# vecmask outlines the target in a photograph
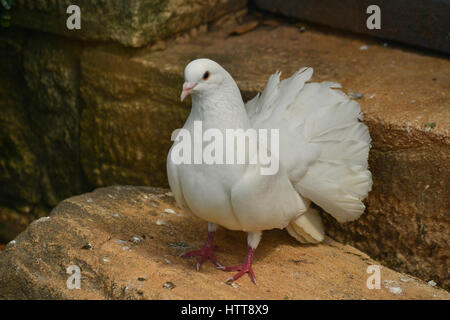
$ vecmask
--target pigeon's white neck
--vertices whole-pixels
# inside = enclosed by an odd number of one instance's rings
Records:
[[[250,128],[250,124],[240,92],[234,80],[230,79],[221,85],[220,90],[209,90],[206,92],[200,92],[192,96],[191,120],[203,121],[207,127],[222,129],[235,128],[240,128],[245,129]]]

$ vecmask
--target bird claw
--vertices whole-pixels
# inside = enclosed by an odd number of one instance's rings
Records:
[[[257,284],[256,279],[254,273],[252,269],[252,261],[255,248],[249,246],[247,256],[245,262],[241,265],[230,267],[226,267],[222,270],[227,271],[240,271],[232,277],[227,280],[227,282],[231,282],[235,281],[241,277],[247,272],[250,277],[250,278],[255,285]]]
[[[184,253],[180,256],[184,258],[195,256],[200,256],[197,261],[196,268],[197,271],[199,271],[202,264],[209,258],[213,264],[215,264],[217,268],[222,269],[224,268],[217,260],[214,254],[214,250],[218,247],[205,246],[203,249]]]
[[[228,278],[226,282],[231,282],[235,281],[241,277],[247,272],[249,276],[252,281],[255,285],[257,284],[256,280],[255,275],[252,269],[251,263],[244,263],[246,264],[230,267],[226,267],[221,270],[228,271],[240,271],[232,277]]]

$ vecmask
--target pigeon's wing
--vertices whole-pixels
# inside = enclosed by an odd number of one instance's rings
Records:
[[[307,210],[307,204],[294,188],[290,182],[287,173],[284,168],[280,165],[274,174],[264,174],[261,170],[263,166],[258,161],[254,155],[254,164],[247,165],[244,173],[231,190],[231,195],[230,199],[234,215],[240,223],[241,229],[248,232],[278,228],[283,229],[294,219]],[[278,161],[274,156],[271,161]]]
[[[349,99],[343,92],[335,89],[341,86],[332,82],[306,83],[313,74],[312,68],[303,68],[287,79],[280,82],[280,73],[273,74],[269,79],[264,91],[246,104],[247,112],[254,128],[269,128],[280,129],[280,160],[288,172],[290,181],[301,195],[313,201],[340,222],[356,220],[364,211],[365,207],[362,201],[371,189],[372,183],[371,174],[368,168],[368,156],[371,140],[367,126],[362,123],[362,114],[358,103]],[[315,213],[312,219],[318,220]]]
[[[168,154],[166,163],[169,186],[179,207],[189,213],[192,213],[184,198],[179,178],[177,167],[173,162],[171,156],[172,147],[169,151]]]

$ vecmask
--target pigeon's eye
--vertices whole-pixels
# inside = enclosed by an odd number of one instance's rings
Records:
[[[207,71],[203,74],[203,78],[202,76],[203,80],[207,80],[208,79],[210,74],[209,71]]]

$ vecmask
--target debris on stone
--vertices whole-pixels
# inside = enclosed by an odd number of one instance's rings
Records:
[[[40,218],[39,219],[35,221],[35,223],[44,222],[50,220],[50,217],[48,216]]]
[[[351,99],[361,99],[364,95],[361,93],[350,91],[349,90],[348,95]]]
[[[377,95],[375,94],[370,94],[372,95],[368,96],[368,99],[372,99]]]
[[[425,132],[429,132],[430,130],[435,128],[436,127],[436,123],[435,122],[429,123],[428,122],[424,124],[424,130]]]
[[[89,242],[87,243],[81,247],[81,249],[86,250],[92,250],[93,248],[93,247]]]
[[[108,197],[112,199],[114,199],[114,196],[110,194],[108,194]]]
[[[103,262],[107,263],[111,261],[110,260],[108,257],[103,257],[102,261],[103,259]]]
[[[400,281],[404,282],[408,282],[413,281],[413,279],[407,276],[401,276],[400,279]]]
[[[183,241],[179,241],[181,242],[173,243],[168,244],[169,247],[173,247],[179,249],[185,249],[190,248],[192,247]]]
[[[118,213],[114,213],[110,216],[118,218],[119,216],[120,218],[120,214]]]
[[[92,198],[88,198],[86,201],[89,203],[93,203],[93,199]]]
[[[385,288],[386,288],[392,293],[397,295],[402,293],[403,291],[400,286],[400,284],[398,281],[392,280],[384,280],[384,284]]]
[[[162,219],[157,219],[156,224],[158,225],[171,226],[169,225],[171,224],[166,221]]]
[[[306,31],[307,29],[307,27],[302,23],[296,23],[295,26],[300,33],[302,33]]]
[[[388,287],[392,285],[397,285],[401,284],[397,281],[393,280],[385,280],[383,281],[386,288],[387,287]]]
[[[16,244],[16,240],[12,240],[7,244],[10,245],[11,245],[11,246]]]
[[[165,195],[171,197],[173,197],[173,193],[169,191],[170,192],[166,192]]]
[[[259,22],[257,21],[250,21],[235,28],[228,34],[231,36],[235,36],[244,34],[249,32],[256,28],[259,24]]]
[[[130,247],[128,246],[123,246],[122,249],[124,251],[126,251],[130,249]]]
[[[231,279],[227,279],[225,283],[225,284],[229,285],[234,288],[236,289],[239,288],[239,285],[230,278]]]
[[[166,289],[171,290],[176,287],[174,283],[170,282],[166,282],[163,284],[163,288]]]
[[[363,51],[368,50],[369,47],[367,45],[363,45],[361,46],[360,46],[359,50]]]
[[[291,259],[288,261],[292,262],[297,265],[306,263],[307,264],[311,264],[311,262],[309,262],[305,259]]]
[[[397,295],[402,293],[404,291],[399,287],[389,287],[389,291],[392,293]]]
[[[142,240],[141,238],[137,236],[133,236],[132,238],[132,242],[136,244],[140,243]]]
[[[429,287],[430,286],[435,287],[437,284],[435,281],[431,280],[429,281],[428,282]]]
[[[411,126],[411,122],[407,122],[406,130],[408,134],[411,133],[411,129],[412,131]]]
[[[174,214],[177,213],[173,210],[169,208],[166,208],[164,211],[164,213],[170,214]]]

